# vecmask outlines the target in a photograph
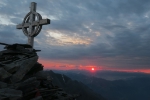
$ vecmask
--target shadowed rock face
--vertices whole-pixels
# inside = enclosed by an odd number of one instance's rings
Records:
[[[43,71],[43,66],[37,62],[38,58],[37,51],[39,50],[31,49],[33,48],[29,45],[25,44],[15,44],[11,45],[2,43],[4,44],[2,45],[6,45],[5,48],[6,50],[0,52],[0,100],[75,100],[75,96],[79,96],[77,95],[71,95],[67,93],[60,88],[57,88],[59,87],[53,85],[50,76]]]
[[[45,73],[46,73],[52,77],[53,81],[54,84],[58,86],[63,88],[67,93],[74,94],[78,94],[81,96],[76,99],[79,100],[105,100],[105,98],[104,98],[99,94],[98,94],[91,89],[87,86],[81,82],[79,82],[75,80],[73,80],[67,76],[63,74],[54,73],[53,71],[45,71]]]

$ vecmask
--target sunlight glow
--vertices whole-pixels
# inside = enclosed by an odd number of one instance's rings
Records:
[[[92,68],[92,72],[93,71],[96,69]]]
[[[83,44],[87,45],[91,43],[92,40],[89,38],[84,36],[80,36],[74,33],[71,33],[74,35],[70,36],[69,34],[64,34],[58,31],[46,31],[49,33],[45,36],[50,37],[51,37],[55,39],[56,41],[55,42],[55,46],[57,42],[57,45],[72,45]],[[52,41],[47,40],[47,42],[49,42],[51,44],[50,42]]]

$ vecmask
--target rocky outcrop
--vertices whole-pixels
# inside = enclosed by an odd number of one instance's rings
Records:
[[[75,97],[79,95],[71,95],[65,92],[63,89],[53,85],[52,82],[51,76],[47,75],[43,70],[43,65],[37,62],[38,58],[38,56],[36,52],[40,50],[38,50],[33,49],[30,45],[24,44],[15,44],[11,45],[3,43],[0,43],[1,44],[6,46],[3,48],[7,49],[0,52],[0,100],[75,100]]]

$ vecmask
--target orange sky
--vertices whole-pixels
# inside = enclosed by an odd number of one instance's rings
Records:
[[[39,61],[43,66],[44,64],[44,69],[50,69],[55,70],[53,69],[58,70],[71,70],[75,69],[82,70],[90,70],[88,71],[92,70],[93,67],[95,70],[95,71],[100,70],[108,70],[113,71],[128,72],[137,72],[150,73],[150,69],[142,68],[144,69],[127,69],[123,68],[125,69],[121,68],[120,69],[118,68],[119,69],[115,68],[110,68],[103,66],[88,65],[77,65],[69,63],[66,61],[58,60],[60,61],[55,60],[51,60],[39,59]]]

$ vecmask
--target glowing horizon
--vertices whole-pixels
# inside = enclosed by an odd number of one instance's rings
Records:
[[[83,70],[92,71],[90,70],[95,71],[110,71],[125,72],[133,72],[137,73],[137,72],[141,73],[145,73],[150,74],[150,69],[143,69],[145,68],[141,69],[129,69],[123,68],[125,69],[121,69],[117,68],[119,69],[111,68],[104,67],[100,66],[102,67],[96,66],[91,66],[85,65],[87,66],[79,65],[73,65],[62,62],[57,61],[59,62],[53,60],[53,61],[39,59],[39,62],[43,65],[45,70]]]

